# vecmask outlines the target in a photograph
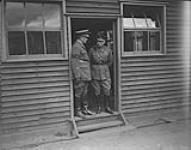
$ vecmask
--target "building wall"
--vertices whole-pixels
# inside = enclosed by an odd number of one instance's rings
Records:
[[[22,130],[30,130],[47,126],[51,126],[62,123],[67,119],[71,118],[70,91],[69,64],[67,60],[64,61],[59,60],[55,61],[33,61],[18,62],[2,62],[1,69],[1,79],[0,83],[1,89],[1,99],[0,103],[1,111],[1,132],[14,132]],[[184,85],[185,82],[184,69],[181,53],[181,35],[180,31],[181,23],[180,19],[181,3],[177,2],[170,2],[167,6],[167,48],[166,55],[156,56],[147,56],[121,57],[120,63],[121,63],[120,83],[121,95],[120,97],[122,112],[128,115],[160,110],[166,110],[181,109],[184,104],[185,106],[185,91],[187,90]],[[92,0],[68,0],[66,3],[66,13],[93,13],[118,14],[120,13],[118,0],[97,0],[96,2]]]
[[[121,93],[120,97],[121,105],[122,112],[128,115],[146,112],[161,111],[168,110],[168,111],[181,109],[185,108],[181,106],[187,106],[185,99],[187,99],[185,94],[188,90],[185,85],[188,80],[185,76],[184,72],[185,68],[182,55],[182,47],[181,29],[182,23],[181,18],[182,10],[184,9],[182,5],[182,1],[169,1],[155,0],[161,2],[167,2],[167,24],[166,28],[167,32],[166,39],[166,54],[162,55],[145,56],[141,56],[121,57],[120,64],[121,64],[120,81],[120,85]],[[77,13],[114,14],[120,14],[120,9],[119,0],[99,0],[95,1],[91,0],[70,0],[66,1],[66,11],[68,13]],[[132,3],[135,0],[131,0]]]
[[[21,131],[37,129],[42,128],[46,126],[52,126],[63,123],[68,119],[71,119],[70,87],[69,68],[69,64],[68,60],[60,60],[52,61],[54,60],[40,61],[37,60],[33,61],[4,61],[0,64],[1,70],[1,80],[0,82],[1,90],[0,104],[1,108],[0,110],[1,120],[0,124],[1,128],[0,133],[9,133]],[[2,52],[1,46],[0,48],[1,52]],[[1,22],[0,26],[3,24]],[[2,21],[1,17],[0,21]]]
[[[119,14],[119,11],[120,9],[118,0],[87,0],[67,0],[66,3],[66,12],[69,13],[95,13],[112,14]]]
[[[2,129],[1,133],[10,133],[20,131],[31,130],[45,127],[46,126],[51,126],[62,123],[67,119],[71,119],[71,100],[70,89],[69,64],[68,60],[63,61],[59,60],[55,61],[39,61],[17,61],[13,62],[9,61],[3,61],[1,65],[1,70],[2,80],[0,84],[2,88],[1,105],[1,125]],[[117,0],[99,0],[96,2],[92,0],[83,1],[75,0],[71,0],[66,2],[67,12],[71,12],[75,13],[80,12],[103,13],[113,14],[111,13],[119,14],[119,6]]]
[[[57,124],[61,123],[70,118],[70,89],[68,67],[68,61],[36,61],[32,62],[2,62],[2,80],[1,84],[2,88],[1,108],[2,122],[1,120],[2,127],[4,132],[13,132],[21,130],[30,130],[36,128]]]
[[[150,112],[155,111],[163,111],[167,110],[170,111],[182,109],[186,106],[191,105],[185,101],[186,97],[185,93],[187,92],[185,85],[186,80],[184,72],[184,64],[182,56],[182,50],[181,46],[183,42],[181,38],[181,25],[182,27],[181,15],[183,8],[181,2],[176,2],[172,1],[167,3],[167,35],[167,40],[166,54],[158,56],[145,56],[127,57],[121,58],[121,94],[122,112],[127,115]]]

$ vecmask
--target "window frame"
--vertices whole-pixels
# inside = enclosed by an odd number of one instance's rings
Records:
[[[64,15],[66,11],[66,7],[65,0],[39,0],[41,1],[35,0],[31,0],[27,1],[27,2],[38,3],[44,3],[44,4],[48,3],[52,3],[59,4],[61,9],[61,15],[60,13],[61,21],[61,27],[62,29],[60,30],[61,36],[61,41],[62,53],[60,54],[44,54],[26,55],[9,55],[8,42],[8,31],[9,31],[6,24],[6,12],[5,14],[6,8],[6,2],[26,2],[25,0],[15,0],[17,1],[11,0],[2,0],[2,19],[3,23],[2,30],[3,31],[2,35],[4,35],[2,41],[3,50],[2,53],[2,61],[30,61],[49,60],[68,60],[68,52],[67,33],[67,27],[66,16]],[[37,31],[41,31],[44,35],[46,31],[52,31],[52,30],[56,31],[58,31],[58,29],[56,30],[53,28],[48,30],[37,29]],[[27,31],[35,31],[35,28],[31,28]],[[45,40],[43,37],[43,44],[45,44],[44,41]],[[25,30],[24,33],[26,32]],[[19,31],[18,29],[17,31]],[[27,38],[26,36],[25,38]]]
[[[122,48],[121,53],[122,57],[131,56],[146,56],[161,55],[165,55],[166,53],[166,3],[164,2],[156,2],[142,1],[138,1],[134,2],[125,0],[120,0],[120,9],[121,21],[120,19],[121,27],[121,42]],[[123,26],[123,9],[125,5],[134,6],[141,6],[150,7],[148,6],[162,7],[162,18],[161,29],[157,28],[133,28],[125,29]],[[143,52],[139,52],[135,51],[127,52],[124,50],[124,35],[125,31],[148,31],[146,32],[155,31],[160,31],[160,51],[148,51],[150,50]],[[149,42],[149,39],[148,40]],[[149,45],[148,46],[149,48]]]

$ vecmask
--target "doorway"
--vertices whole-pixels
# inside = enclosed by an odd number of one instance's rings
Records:
[[[117,86],[118,88],[117,81],[117,40],[116,36],[117,30],[117,19],[113,19],[109,18],[105,19],[106,18],[71,18],[70,22],[71,24],[71,45],[73,45],[76,39],[75,31],[81,30],[84,29],[89,29],[89,30],[91,33],[90,39],[86,45],[87,49],[87,51],[94,45],[96,44],[96,36],[97,32],[101,31],[105,31],[107,37],[107,41],[106,45],[111,48],[113,55],[113,62],[111,66],[110,65],[111,83],[111,87],[110,104],[111,108],[116,112],[118,111],[118,101]],[[90,83],[88,90],[88,95],[89,109],[94,112],[98,111],[97,110],[97,105],[93,89]],[[104,101],[103,100],[101,104],[103,108],[104,102]]]

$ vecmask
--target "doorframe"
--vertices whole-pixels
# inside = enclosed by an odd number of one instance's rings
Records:
[[[117,79],[118,91],[117,90],[118,96],[118,110],[122,119],[124,123],[124,125],[128,125],[129,123],[129,122],[125,117],[122,111],[122,105],[121,90],[121,82],[122,84],[121,77],[121,51],[123,48],[123,41],[122,41],[123,39],[122,34],[123,36],[122,28],[123,30],[123,26],[121,17],[118,17],[117,20],[117,35],[116,37],[117,43],[116,47],[117,45],[117,57],[116,55],[117,63],[117,70],[118,74],[116,75],[118,75]]]
[[[114,87],[115,92],[114,97],[114,109],[118,112],[123,116],[121,113],[121,98],[120,94],[121,94],[119,89],[121,89],[120,86],[120,56],[121,40],[120,34],[121,30],[120,21],[119,23],[120,18],[119,15],[112,15],[94,14],[78,14],[70,13],[72,14],[67,13],[69,14],[65,14],[67,19],[67,30],[68,46],[69,62],[71,57],[72,41],[72,27],[71,20],[77,18],[75,19],[81,18],[86,19],[90,18],[101,19],[111,19],[115,20],[115,24],[114,26],[112,23],[112,28],[115,26],[115,40],[114,38],[116,44],[115,45],[116,50],[114,60],[114,69],[115,73],[114,78],[115,89]],[[74,105],[73,85],[72,80],[70,81],[71,87],[70,85],[71,103],[71,115],[73,115],[72,117],[74,117]],[[70,63],[69,66],[70,68]],[[71,72],[70,73],[71,75]],[[123,119],[124,121],[124,118]]]

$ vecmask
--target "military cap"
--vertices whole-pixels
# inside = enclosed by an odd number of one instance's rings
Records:
[[[82,29],[84,30],[79,30],[75,32],[77,36],[80,36],[89,38],[91,33],[90,32],[88,29]]]

